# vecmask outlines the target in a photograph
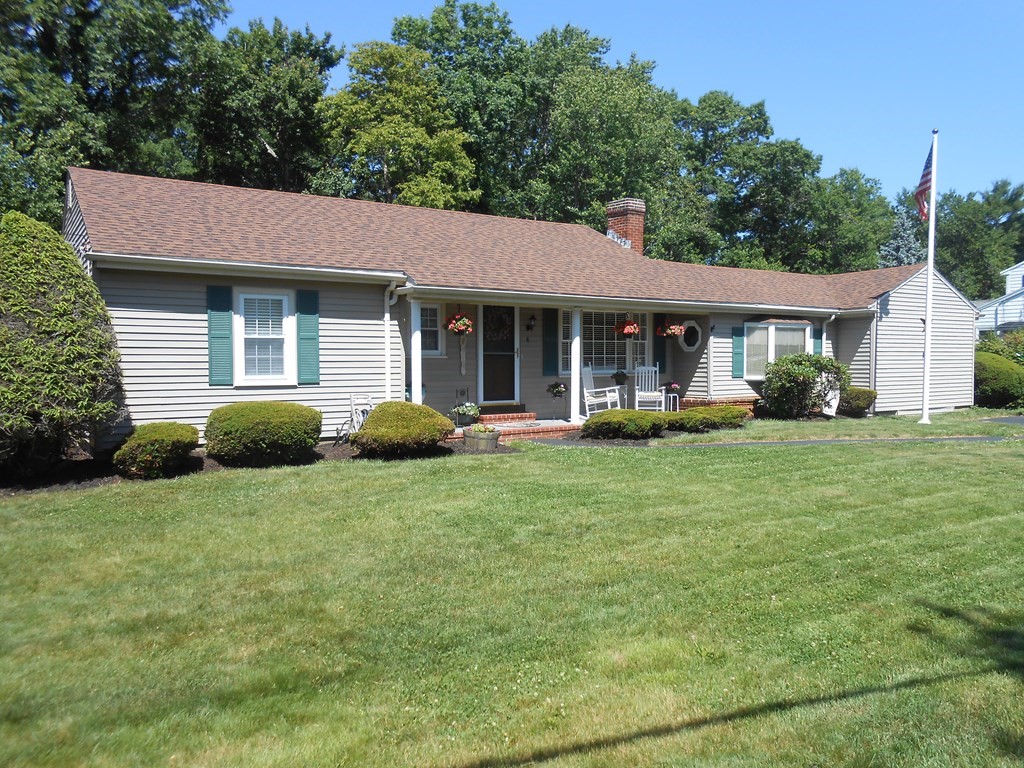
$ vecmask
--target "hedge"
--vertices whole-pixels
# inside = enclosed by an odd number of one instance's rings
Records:
[[[748,410],[742,406],[721,405],[717,406],[705,406],[687,409],[679,412],[668,412],[661,414],[664,430],[694,433],[701,433],[719,429],[730,429],[742,427],[750,416]]]
[[[975,352],[975,403],[982,406],[993,407],[1004,407],[1024,404],[1024,368],[999,355],[986,352]]]
[[[864,417],[877,399],[877,392],[873,389],[850,386],[842,395],[837,412],[843,415],[855,417]]]
[[[211,411],[206,427],[206,453],[226,465],[256,467],[282,464],[298,464],[310,461],[321,434],[322,416],[320,411],[300,404],[274,401],[237,402]]]
[[[626,409],[610,409],[591,415],[581,427],[581,437],[589,439],[624,439],[637,440],[648,439],[660,435],[663,428],[663,422],[659,413]]]
[[[180,469],[187,461],[191,452],[198,446],[199,431],[194,426],[171,422],[159,422],[139,426],[114,456],[114,466],[118,472],[128,477],[150,479],[170,476]]]
[[[351,444],[357,448],[361,456],[377,458],[397,458],[424,454],[436,449],[440,442],[455,431],[455,424],[448,418],[426,406],[407,402],[389,401],[379,405],[371,411],[360,430],[351,436]]]

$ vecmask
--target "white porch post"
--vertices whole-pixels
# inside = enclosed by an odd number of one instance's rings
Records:
[[[410,299],[411,328],[410,341],[411,390],[410,395],[411,402],[418,404],[423,404],[422,351],[421,324],[421,308],[419,299]]]
[[[570,378],[570,422],[578,425],[584,421],[581,411],[581,374],[582,364],[581,323],[582,313],[580,309],[575,308],[571,310]]]

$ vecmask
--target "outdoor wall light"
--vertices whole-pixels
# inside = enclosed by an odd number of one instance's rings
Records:
[[[535,328],[537,320],[535,315],[531,314],[526,323],[525,327],[527,331],[533,331]]]

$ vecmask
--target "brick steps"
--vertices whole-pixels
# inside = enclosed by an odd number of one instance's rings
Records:
[[[513,423],[519,421],[537,421],[536,413],[532,412],[518,412],[516,413],[481,413],[477,420],[481,423],[486,424],[490,424]]]

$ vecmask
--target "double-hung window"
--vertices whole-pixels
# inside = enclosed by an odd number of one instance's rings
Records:
[[[235,382],[244,385],[275,384],[296,384],[295,345],[295,318],[292,308],[293,299],[290,293],[249,293],[243,292],[238,294],[236,317]]]
[[[442,321],[440,304],[420,304],[420,329],[422,354],[426,356],[443,356],[445,352],[445,340],[441,325]]]
[[[758,380],[764,378],[766,366],[777,359],[788,355],[811,352],[811,325],[803,322],[789,323],[765,323],[748,323],[744,325],[745,339],[745,361],[744,378]]]
[[[582,311],[581,339],[583,364],[590,364],[597,373],[611,373],[618,370],[634,370],[638,365],[647,365],[650,354],[650,324],[648,314],[598,311]],[[567,375],[571,367],[570,351],[572,338],[571,327],[571,311],[563,310],[561,314],[561,372]],[[639,325],[640,333],[628,338],[616,332],[616,326],[630,319]]]

